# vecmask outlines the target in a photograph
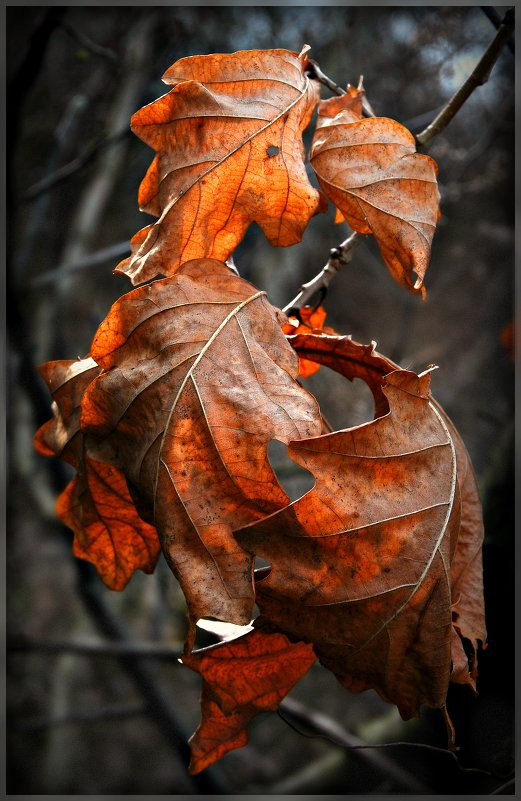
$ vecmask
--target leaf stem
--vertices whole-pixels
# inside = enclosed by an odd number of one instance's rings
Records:
[[[310,77],[314,78],[332,91],[338,95],[346,94],[346,91],[337,84],[323,72],[317,62],[310,58],[308,72]],[[362,93],[361,101],[363,114],[368,117],[374,117],[375,114],[363,91],[363,76],[361,76],[359,82],[358,88]]]
[[[514,30],[514,8],[512,7],[506,13],[500,25],[494,38],[473,71],[432,122],[421,132],[415,137],[418,145],[425,145],[443,130],[450,122],[475,89],[487,82],[492,68],[504,46],[509,40]]]

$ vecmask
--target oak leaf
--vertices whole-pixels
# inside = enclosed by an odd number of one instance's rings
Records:
[[[322,306],[314,307],[306,305],[292,312],[288,312],[289,322],[283,325],[282,329],[285,334],[294,336],[301,333],[322,332],[332,332],[332,329],[324,327],[325,320],[328,315]],[[315,373],[320,369],[320,365],[315,361],[306,359],[299,356],[299,377],[306,378]]]
[[[196,258],[228,259],[252,222],[257,222],[272,245],[287,246],[299,242],[310,217],[324,208],[324,201],[307,178],[301,134],[308,124],[319,97],[318,85],[306,75],[307,56],[284,50],[253,51],[185,57],[174,64],[162,77],[173,89],[132,116],[132,130],[157,153],[140,187],[138,201],[141,209],[160,218],[139,232],[131,240],[131,256],[115,268],[129,276],[134,285],[160,275],[171,276],[184,261]]]
[[[357,89],[344,95],[321,101],[319,105],[319,115],[310,156],[310,160],[323,191],[339,210],[338,220],[345,219],[354,230],[362,234],[374,234],[384,260],[391,274],[396,281],[415,293],[424,293],[423,280],[429,264],[431,245],[439,214],[439,197],[436,178],[438,165],[428,156],[416,153],[414,137],[405,127],[392,119],[376,117],[362,118],[361,106],[356,97]]]
[[[52,393],[54,417],[40,428],[35,437],[35,445],[40,454],[60,456],[77,470],[77,475],[59,496],[56,507],[58,517],[74,531],[73,554],[94,564],[105,584],[113,590],[122,590],[137,568],[150,574],[154,569],[161,549],[155,528],[140,517],[129,491],[123,472],[113,465],[95,460],[88,455],[84,434],[80,427],[81,402],[86,389],[102,370],[91,357],[83,360],[50,362],[39,368]]]
[[[433,398],[431,402],[441,415],[452,439],[456,451],[457,474],[461,500],[461,520],[451,564],[451,588],[453,625],[452,640],[452,666],[451,681],[467,684],[474,690],[477,676],[477,656],[479,644],[485,647],[487,637],[483,593],[482,545],[484,537],[484,529],[481,505],[477,483],[467,450],[456,428],[441,406]],[[397,364],[376,351],[374,341],[369,345],[363,345],[354,341],[350,337],[303,334],[287,337],[301,359],[314,360],[337,371],[350,380],[361,378],[371,389],[375,405],[375,418],[389,413],[388,401],[382,390],[382,380],[385,375],[400,368]],[[463,647],[464,640],[467,650]]]
[[[479,502],[465,476],[469,464],[456,449],[447,423],[429,395],[430,376],[396,369],[381,378],[387,362],[369,346],[359,346],[347,337],[300,335],[294,338],[307,357],[318,347],[317,361],[339,369],[348,377],[371,375],[375,397],[380,372],[381,414],[372,423],[289,445],[289,456],[314,475],[317,485],[297,502],[235,533],[240,544],[270,562],[271,572],[257,586],[257,602],[263,616],[291,636],[313,643],[320,660],[353,692],[374,687],[384,699],[396,704],[404,718],[418,714],[420,705],[444,706],[452,668],[458,666],[459,680],[473,685],[473,677],[462,669],[461,627],[453,626],[453,610],[459,603],[468,613],[466,638],[484,640],[482,587],[480,581],[482,530],[478,523]],[[472,511],[469,518],[460,523],[460,483],[465,491],[464,512]],[[457,454],[462,465],[463,478],[457,474]]]
[[[273,569],[258,586],[257,602],[263,615],[292,636],[314,642],[317,655],[347,688],[354,690],[373,688],[386,700],[396,704],[405,719],[418,713],[421,704],[444,705],[450,673],[451,602],[449,566],[452,534],[459,524],[459,498],[454,447],[445,425],[429,401],[429,374],[418,376],[403,370],[387,375],[383,389],[390,406],[389,414],[363,426],[289,445],[289,456],[315,476],[317,485],[305,496],[283,510],[235,534],[240,544],[267,560]]]
[[[238,277],[226,265],[209,259],[185,263],[175,275],[134,290],[116,302],[94,337],[90,355],[104,371],[88,385],[82,398],[81,428],[89,437],[89,454],[97,460],[113,464],[123,471],[130,487],[136,487],[152,512],[166,558],[181,584],[187,601],[191,625],[187,643],[191,646],[196,619],[209,616],[243,625],[251,619],[254,598],[251,556],[239,547],[231,531],[286,505],[289,499],[279,485],[267,457],[268,443],[274,438],[285,442],[318,433],[321,425],[317,401],[296,383],[298,358],[280,330],[284,317],[269,304],[264,293]]]
[[[246,728],[249,721],[260,712],[276,709],[282,700],[294,685],[309,669],[316,660],[312,646],[302,642],[291,642],[284,634],[254,629],[238,638],[183,656],[182,662],[200,673],[203,678],[201,701],[202,722],[190,740],[192,756],[190,771],[196,774],[231,750],[246,745],[248,739]]]

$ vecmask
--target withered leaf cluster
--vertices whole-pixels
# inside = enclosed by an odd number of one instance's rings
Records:
[[[152,573],[161,550],[185,593],[189,621],[183,662],[202,675],[202,722],[191,741],[194,773],[247,741],[246,724],[258,712],[274,708],[317,659],[351,692],[373,688],[406,718],[419,714],[420,705],[444,708],[450,680],[476,687],[478,646],[485,643],[481,558],[483,531],[476,481],[461,439],[430,393],[430,374],[405,371],[373,349],[324,327],[324,311],[303,309],[293,324],[256,287],[239,277],[227,263],[251,222],[257,222],[272,245],[287,246],[299,241],[311,218],[331,201],[356,232],[374,235],[391,275],[414,293],[421,293],[439,210],[435,162],[415,152],[413,135],[392,119],[363,117],[359,89],[321,102],[318,83],[310,76],[308,55],[273,49],[184,58],[163,76],[171,91],[133,115],[132,129],[157,152],[139,190],[139,205],[159,219],[133,236],[131,256],[116,268],[138,286],[115,303],[96,333],[87,358],[49,363],[40,369],[53,397],[54,417],[37,432],[34,443],[42,454],[60,456],[76,469],[76,476],[58,499],[57,514],[74,532],[74,554],[93,563],[107,586],[121,591],[137,569]],[[297,380],[322,366],[367,383],[375,400],[375,418],[362,426],[326,433],[318,402]],[[291,504],[268,460],[268,445],[273,439],[287,444],[290,457],[314,476],[314,488]],[[261,612],[246,634],[203,650],[193,650],[197,621],[210,617],[238,625],[250,624],[255,603]],[[309,156],[322,190],[310,185],[301,136],[318,107],[318,122]],[[255,557],[263,557],[271,568],[255,574]]]

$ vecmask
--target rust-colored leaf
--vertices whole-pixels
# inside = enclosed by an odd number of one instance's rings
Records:
[[[281,328],[286,335],[297,335],[301,333],[322,332],[332,332],[332,329],[324,328],[324,325],[327,314],[322,306],[314,307],[308,306],[304,306],[294,313],[289,312],[289,322],[284,324]],[[320,369],[320,365],[315,361],[306,359],[299,356],[299,377],[306,378],[315,373]]]
[[[61,520],[74,531],[73,554],[94,563],[104,583],[112,590],[123,590],[137,568],[151,574],[156,565],[160,550],[159,540],[155,528],[140,518],[133,500],[130,495],[123,472],[114,466],[93,460],[86,456],[79,474],[68,486],[59,498],[57,504],[57,512]]]
[[[235,640],[218,644],[183,657],[183,662],[201,674],[203,681],[201,701],[202,722],[190,740],[192,755],[190,770],[194,774],[199,772],[231,750],[246,745],[248,739],[246,728],[249,721],[258,713],[276,709],[285,696],[316,660],[312,645],[301,642],[291,642],[284,634],[253,630]]]
[[[458,537],[451,565],[452,611],[454,636],[452,656],[453,662],[452,681],[469,685],[475,690],[478,660],[477,655],[479,645],[485,648],[487,635],[483,597],[482,545],[484,536],[483,519],[478,487],[472,466],[467,452],[459,433],[440,407],[438,407],[444,418],[450,432],[456,451],[461,501],[461,523],[458,533]],[[463,640],[467,645],[469,656],[463,647]]]
[[[444,705],[450,673],[451,619],[450,554],[452,532],[459,526],[459,497],[454,446],[439,413],[430,402],[428,373],[421,376],[398,369],[385,378],[383,387],[391,412],[364,426],[290,444],[289,455],[316,477],[316,486],[299,501],[236,534],[239,543],[268,560],[272,568],[267,578],[260,582],[257,601],[263,615],[293,636],[314,642],[317,655],[347,688],[357,691],[374,687],[384,699],[396,704],[405,718],[418,714],[420,705]]]
[[[442,417],[455,447],[458,482],[461,500],[460,526],[454,533],[450,570],[453,628],[451,681],[468,684],[474,690],[477,674],[477,653],[479,644],[486,645],[486,631],[483,592],[482,559],[482,546],[484,534],[481,505],[476,481],[467,451],[453,423],[435,400],[430,401]],[[398,365],[375,350],[375,343],[364,345],[353,341],[351,337],[335,335],[301,334],[287,337],[300,357],[312,360],[336,370],[350,380],[361,378],[371,389],[375,404],[375,417],[381,417],[389,412],[388,400],[382,389],[382,380],[387,373],[400,369]],[[466,642],[469,657],[463,647],[463,638]]]
[[[113,465],[94,460],[88,456],[84,434],[80,428],[81,402],[86,389],[102,370],[91,357],[83,360],[51,362],[42,366],[41,372],[52,393],[54,417],[40,428],[35,437],[35,445],[40,454],[60,456],[76,468],[77,474],[57,500],[57,513],[60,519],[74,531],[73,552],[77,556],[93,563],[105,584],[112,589],[119,590],[124,588],[137,568],[149,573],[153,572],[160,550],[159,542],[155,528],[140,517],[129,491],[123,472]]]
[[[360,106],[355,103],[351,92],[342,96],[320,101],[319,116],[311,152],[311,162],[323,190],[354,230],[363,234],[374,234],[384,260],[393,278],[413,292],[422,292],[424,276],[429,264],[432,240],[439,215],[439,196],[436,179],[437,166],[432,158],[416,153],[414,137],[405,127],[392,119],[376,117],[362,119]]]
[[[59,456],[77,469],[83,453],[83,438],[80,428],[81,399],[86,388],[95,377],[100,374],[101,369],[91,357],[79,360],[65,360],[49,362],[39,367],[39,372],[47,384],[53,399],[53,417],[36,432],[34,439],[34,445],[41,454],[48,456]]]
[[[251,556],[238,546],[231,530],[259,518],[287,504],[288,498],[278,483],[267,458],[267,445],[274,438],[283,441],[319,433],[321,424],[317,401],[296,383],[298,358],[281,331],[282,315],[269,304],[265,294],[232,273],[223,263],[202,259],[185,264],[175,276],[138,288],[115,303],[96,335],[91,348],[92,357],[104,370],[88,387],[82,401],[81,426],[89,438],[89,454],[100,461],[114,463],[124,472],[130,486],[136,487],[152,511],[166,557],[180,581],[187,600],[191,622],[190,643],[194,633],[193,624],[200,617],[214,617],[239,624],[250,622],[253,603]]]
[[[311,216],[324,207],[321,195],[310,185],[305,169],[301,136],[319,99],[318,85],[306,76],[307,56],[283,50],[252,51],[186,57],[174,64],[162,78],[175,88],[138,112],[132,117],[132,130],[158,153],[141,184],[138,199],[141,209],[158,216],[158,221],[138,232],[132,240],[132,256],[117,266],[117,271],[126,273],[135,285],[159,275],[171,276],[184,261],[208,257],[224,261],[230,256],[252,222],[257,222],[272,245],[286,246],[298,242]]]

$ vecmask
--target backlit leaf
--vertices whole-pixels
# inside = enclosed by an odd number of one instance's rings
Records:
[[[154,570],[160,550],[159,542],[155,528],[140,517],[128,489],[124,474],[114,465],[97,461],[88,456],[84,434],[80,427],[81,402],[86,389],[102,370],[91,357],[83,360],[51,362],[43,366],[40,371],[50,388],[53,398],[54,417],[40,428],[35,437],[35,445],[40,454],[59,456],[76,468],[77,474],[57,500],[57,513],[60,519],[74,531],[73,551],[76,556],[93,563],[105,584],[113,590],[122,590],[137,568],[149,573]]]
[[[190,741],[192,754],[191,773],[197,773],[232,749],[244,746],[247,742],[246,726],[253,716],[261,712],[276,709],[282,700],[294,685],[309,669],[316,660],[312,646],[301,642],[293,643],[282,633],[253,630],[237,639],[194,652],[183,657],[183,663],[200,673],[204,680],[201,700],[202,722]]]
[[[360,105],[355,104],[352,94],[348,93],[319,103],[319,116],[311,152],[311,162],[323,190],[340,211],[340,219],[345,219],[354,230],[362,234],[374,234],[384,260],[393,278],[413,292],[422,292],[424,276],[429,264],[432,240],[439,215],[439,197],[436,178],[438,165],[428,156],[416,153],[414,137],[405,127],[392,119],[375,117],[362,118]]]
[[[141,184],[138,199],[141,209],[159,217],[157,221],[138,232],[132,240],[132,254],[116,269],[127,274],[135,285],[161,274],[171,276],[182,263],[195,258],[213,258],[225,261],[233,252],[252,222],[257,222],[272,245],[288,246],[298,242],[311,216],[324,207],[319,194],[310,184],[306,172],[301,134],[308,124],[319,97],[318,86],[305,75],[308,57],[284,50],[254,51],[184,57],[165,72],[163,80],[174,87],[170,92],[137,112],[132,119],[132,130],[158,153]]]
[[[383,698],[396,704],[405,718],[418,714],[421,703],[434,706],[444,704],[450,675],[451,615],[450,560],[451,537],[459,525],[460,506],[455,451],[448,430],[429,400],[429,374],[421,376],[400,369],[386,376],[383,387],[391,412],[369,424],[289,445],[289,456],[315,476],[317,485],[300,500],[235,534],[240,544],[266,559],[272,568],[267,578],[259,583],[257,601],[263,615],[292,636],[314,642],[317,656],[351,690],[375,688]]]
[[[241,625],[250,621],[253,607],[252,557],[239,547],[231,531],[285,505],[288,501],[267,459],[267,448],[271,438],[286,441],[320,432],[321,426],[317,401],[296,383],[298,358],[281,331],[283,316],[268,304],[265,294],[232,273],[223,263],[202,259],[185,264],[176,275],[135,290],[117,301],[96,333],[90,353],[104,372],[89,385],[82,400],[81,427],[89,434],[90,454],[99,461],[115,463],[124,473],[130,486],[137,488],[151,510],[165,554],[186,595],[191,621],[190,641],[198,617],[214,617]]]

